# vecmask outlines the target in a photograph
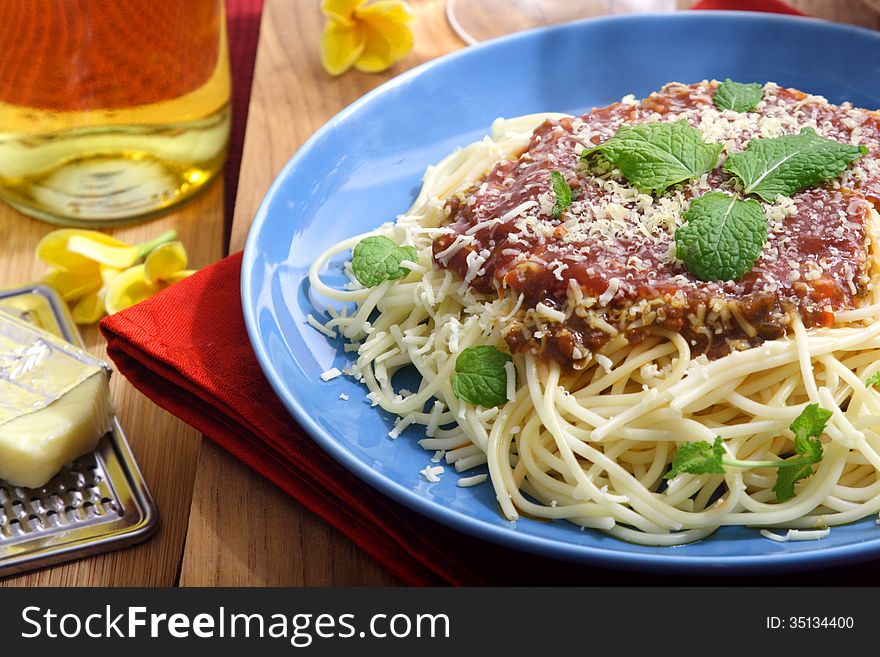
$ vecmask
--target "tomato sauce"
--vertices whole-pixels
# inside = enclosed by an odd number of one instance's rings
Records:
[[[869,275],[869,220],[872,204],[880,208],[880,118],[877,113],[829,103],[824,99],[769,84],[758,110],[745,114],[718,111],[713,104],[715,83],[671,84],[640,102],[630,98],[582,116],[543,122],[519,158],[501,162],[473,188],[448,200],[451,222],[448,232],[434,239],[435,263],[458,273],[477,291],[522,299],[520,311],[504,330],[511,350],[528,350],[562,362],[579,361],[618,334],[638,342],[653,325],[678,332],[687,338],[695,352],[715,357],[785,335],[795,311],[808,327],[832,326],[837,311],[857,307],[865,296]],[[797,133],[802,126],[813,126],[824,137],[866,145],[870,151],[837,180],[763,205],[768,221],[768,241],[750,272],[735,281],[702,282],[689,273],[675,256],[674,233],[691,198],[710,191],[738,192],[736,180],[722,170],[725,153],[744,149],[749,139]],[[617,172],[592,169],[581,163],[580,152],[611,137],[620,125],[684,119],[702,130],[705,140],[726,144],[716,169],[700,178],[674,186],[660,195],[639,194]],[[552,215],[551,171],[560,171],[578,197],[557,220]]]

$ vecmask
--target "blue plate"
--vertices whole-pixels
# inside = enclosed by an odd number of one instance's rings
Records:
[[[459,476],[449,466],[438,484],[429,484],[418,474],[429,462],[430,453],[417,446],[418,432],[408,432],[394,442],[387,437],[392,418],[369,405],[360,386],[343,376],[325,384],[318,376],[333,365],[342,369],[352,357],[305,323],[305,314],[322,312],[324,301],[309,294],[307,272],[312,260],[331,244],[391,220],[412,203],[424,169],[456,148],[486,135],[493,119],[543,111],[584,112],[632,93],[641,98],[669,81],[693,82],[708,78],[775,82],[825,96],[834,103],[849,100],[859,107],[880,108],[880,33],[816,20],[737,12],[688,12],[676,14],[608,17],[517,34],[434,60],[393,79],[348,107],[319,130],[286,165],[263,201],[248,238],[242,273],[243,307],[251,341],[267,377],[293,416],[328,453],[365,482],[418,512],[466,532],[514,548],[567,560],[646,570],[713,573],[795,570],[880,557],[880,530],[873,517],[833,530],[823,541],[774,543],[748,528],[726,527],[702,542],[674,548],[636,546],[565,522],[507,521],[500,516],[490,483],[467,489],[455,486]]]

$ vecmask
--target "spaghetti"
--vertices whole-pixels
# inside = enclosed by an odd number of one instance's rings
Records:
[[[875,114],[767,84],[758,111],[740,116],[711,105],[714,81],[687,86],[672,83],[640,103],[631,98],[579,118],[547,113],[494,122],[491,136],[457,151],[427,170],[418,199],[394,222],[337,244],[316,259],[309,274],[313,291],[333,301],[357,304],[352,313],[338,313],[323,327],[341,333],[358,359],[347,371],[365,385],[371,402],[398,417],[391,438],[415,424],[424,427],[423,448],[436,451],[461,473],[486,463],[503,516],[562,519],[644,545],[674,545],[699,540],[724,525],[813,530],[846,523],[880,512],[880,394],[864,382],[880,370],[880,250],[872,248],[880,217],[870,203],[880,203],[880,120]],[[580,251],[544,249],[541,266],[530,266],[536,251],[511,248],[530,234],[543,245],[561,243],[559,230],[538,240],[552,196],[524,174],[546,146],[549,134],[561,131],[575,169],[582,150],[610,137],[621,124],[684,119],[701,128],[705,140],[737,151],[749,138],[791,134],[803,127],[869,144],[869,154],[824,189],[762,204],[772,232],[747,284],[740,282],[703,283],[686,274],[674,257],[655,256],[667,250],[687,202],[711,190],[737,188],[719,169],[651,196],[630,189],[613,168],[580,176],[581,193],[566,219],[569,233],[580,230]],[[738,460],[780,461],[794,450],[790,425],[810,403],[832,411],[822,436],[824,456],[790,500],[779,501],[774,493],[776,467],[727,468],[721,473],[666,475],[679,445],[722,437],[725,453]],[[398,262],[407,274],[366,289],[358,281],[348,261],[343,267],[351,282],[343,291],[326,285],[319,276],[332,259],[377,234],[415,249],[418,258]],[[514,375],[507,377],[506,402],[489,409],[464,401],[452,390],[458,355],[481,344],[511,353]],[[639,242],[653,246],[613,272],[579,277],[577,256],[586,242],[606,255],[630,237],[632,226],[644,232]],[[785,238],[819,225],[832,246],[788,263]],[[418,391],[404,391],[394,385],[395,373],[414,367],[421,379]],[[488,212],[492,179],[508,189],[507,206]],[[508,275],[523,270],[539,273],[540,284],[528,286]],[[649,260],[651,285],[637,286],[640,260]],[[837,223],[817,223],[819,203]]]

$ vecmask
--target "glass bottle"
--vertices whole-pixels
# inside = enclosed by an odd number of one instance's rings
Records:
[[[0,157],[0,198],[28,215],[64,225],[97,226],[146,219],[194,195],[221,169],[227,148],[230,120],[230,76],[223,0],[1,0],[0,5]]]

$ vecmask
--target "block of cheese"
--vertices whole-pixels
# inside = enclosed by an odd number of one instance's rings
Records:
[[[51,334],[0,311],[0,479],[14,485],[32,488],[43,486],[66,464],[94,449],[102,437],[111,427],[114,412],[109,391],[110,368],[102,361]]]

